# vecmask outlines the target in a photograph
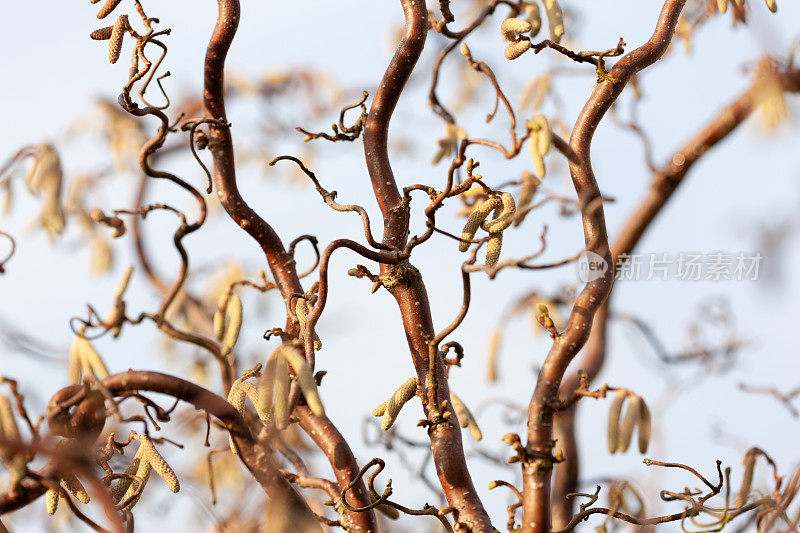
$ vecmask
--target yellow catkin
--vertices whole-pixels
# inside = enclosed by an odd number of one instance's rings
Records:
[[[717,8],[719,12],[724,14],[727,10],[728,6],[728,1],[726,0],[717,0]]]
[[[530,205],[542,181],[530,172],[524,172],[522,176],[522,185],[520,191],[520,196],[518,206],[520,212],[517,216],[514,222],[514,226],[519,226],[527,215],[523,210]]]
[[[296,348],[289,346],[284,346],[281,355],[291,366],[295,373],[296,380],[306,400],[306,402],[313,413],[318,416],[324,416],[325,412],[318,391],[314,378],[303,354]]]
[[[59,490],[56,488],[49,488],[46,492],[45,496],[46,508],[49,515],[54,515],[57,509],[59,500]]]
[[[530,34],[531,38],[535,37],[540,31],[542,24],[540,9],[537,3],[535,1],[525,4],[524,12],[527,14],[527,22],[531,25]]]
[[[384,430],[388,430],[393,424],[400,412],[404,404],[414,397],[418,384],[417,378],[410,378],[399,387],[388,401],[382,416],[381,427]]]
[[[389,400],[386,400],[373,409],[372,414],[372,415],[376,417],[380,417],[383,416],[389,404]]]
[[[4,396],[0,394],[0,436],[8,440],[15,440],[19,439],[19,430],[13,413],[13,409],[10,401]]]
[[[453,409],[458,419],[459,423],[462,428],[468,428],[472,436],[476,441],[480,441],[482,438],[482,433],[474,417],[471,412],[459,397],[451,391],[450,393],[450,397]]]
[[[275,371],[273,383],[274,393],[274,399],[273,412],[276,429],[283,430],[288,426],[290,414],[289,405],[290,377],[286,361],[280,356],[275,363]]]
[[[552,132],[546,117],[542,114],[535,114],[530,121],[533,128],[531,139],[532,143],[535,139],[538,151],[543,157],[549,153],[552,143]]]
[[[101,8],[97,15],[97,19],[102,19],[109,15],[121,2],[121,0],[107,0],[105,4]]]
[[[498,232],[494,233],[490,233],[488,243],[487,241],[486,265],[491,267],[497,264],[501,253],[503,238],[502,232]]]
[[[296,298],[295,311],[301,330],[300,339],[303,340],[303,336],[305,329],[306,320],[309,312],[307,303],[304,298]],[[318,351],[322,348],[322,344],[316,332],[312,328],[313,348]]]
[[[519,34],[531,31],[531,25],[528,21],[517,18],[506,18],[501,24],[501,32],[504,38],[509,41],[515,40]]]
[[[651,414],[649,409],[643,399],[640,405],[640,415],[637,432],[638,436],[638,445],[640,453],[646,453],[649,445],[651,435],[652,425]]]
[[[502,205],[502,201],[497,197],[492,197],[482,203],[476,208],[472,212],[469,217],[462,230],[461,238],[465,240],[472,240],[477,230],[481,224],[488,216],[491,212]],[[459,251],[466,252],[469,248],[470,242],[459,242]]]
[[[252,383],[248,381],[243,381],[240,386],[253,405],[259,418],[266,427],[272,422],[272,417],[268,410],[265,410],[263,406],[260,394],[256,386]]]
[[[75,474],[70,472],[71,473],[65,473],[61,479],[62,486],[82,503],[86,504],[90,502],[90,498],[85,488]]]
[[[106,366],[101,357],[88,340],[84,337],[76,336],[73,342],[74,356],[79,363],[84,375],[93,375],[100,379],[108,378],[109,373]],[[75,369],[73,367],[73,353],[71,348],[70,355],[70,381],[73,383],[80,383],[80,374],[73,382]]]
[[[26,454],[0,445],[0,458],[11,476],[12,485],[24,478],[27,472],[27,459]],[[11,441],[17,441],[20,437],[18,427],[13,412],[11,402],[4,396],[0,394],[0,439]]]
[[[279,347],[269,355],[265,364],[263,372],[260,379],[259,392],[260,403],[263,409],[271,412],[273,405],[274,386],[277,363],[281,359],[279,355]]]
[[[213,317],[213,329],[215,337],[218,341],[222,341],[225,331],[225,311],[218,309],[215,313]]]
[[[112,29],[109,41],[109,52],[108,56],[110,63],[114,64],[120,57],[122,46],[124,36],[129,27],[128,19],[127,15],[121,15],[116,21]]]
[[[173,493],[177,493],[180,489],[179,481],[175,473],[155,447],[151,439],[143,434],[136,437],[140,442],[143,449],[141,459],[148,462],[153,470],[155,470],[164,481],[167,486]]]
[[[519,57],[523,54],[530,49],[531,45],[530,41],[524,40],[525,41],[514,42],[510,43],[505,49],[504,54],[505,58],[509,60],[513,60]]]
[[[120,511],[123,512],[129,511],[137,503],[141,496],[143,490],[150,476],[152,468],[149,462],[141,455],[136,471],[134,475],[142,480],[141,483],[141,489],[138,495],[126,504]],[[135,482],[132,482],[124,495],[120,500],[120,502],[124,502],[130,499],[136,492],[139,488]]]
[[[559,42],[564,33],[563,16],[563,12],[560,6],[556,0],[543,0],[543,1],[548,19],[548,24],[551,37],[552,40],[557,43]]]
[[[628,395],[626,390],[618,390],[615,395],[609,410],[608,429],[608,447],[609,453],[613,454],[617,451],[619,439],[619,425],[622,407]]]
[[[529,151],[534,172],[535,175],[540,179],[545,177],[546,173],[546,168],[543,154],[539,150],[539,146],[538,142],[535,142],[535,139],[531,139],[529,145]]]
[[[756,454],[753,449],[748,450],[743,459],[743,463],[745,467],[742,482],[738,493],[735,498],[734,507],[741,507],[747,502],[752,484],[756,459]]]
[[[101,28],[94,31],[90,34],[90,38],[94,40],[109,40],[112,34],[113,26],[109,26],[107,27]]]
[[[624,453],[628,450],[632,439],[633,432],[640,418],[642,399],[637,395],[631,395],[628,403],[627,410],[622,420],[620,427],[617,450]]]
[[[227,322],[222,339],[221,352],[222,356],[227,356],[232,350],[238,340],[241,329],[243,318],[243,309],[240,297],[236,294],[232,294],[229,299],[226,308],[226,313]]]
[[[504,192],[500,195],[501,203],[501,207],[498,212],[496,208],[493,218],[482,223],[481,228],[485,231],[492,233],[501,232],[510,226],[514,220],[516,213],[516,204],[513,195]]]
[[[501,333],[499,329],[495,329],[489,337],[487,350],[486,369],[486,379],[491,383],[497,382],[498,377],[498,366],[499,350],[501,337]]]
[[[79,384],[81,380],[81,372],[83,364],[81,352],[78,348],[79,344],[78,342],[82,337],[75,337],[72,343],[69,351],[68,370],[68,380],[70,384]]]
[[[126,478],[120,478],[113,486],[110,494],[112,501],[116,504],[120,503],[133,482],[133,480]],[[125,475],[130,476],[135,475],[140,466],[142,450],[140,445],[131,462],[124,472]]]
[[[778,12],[777,11],[778,7],[777,6],[776,0],[765,0],[767,6],[772,13]]]
[[[241,386],[241,378],[233,382],[227,397],[227,401],[241,414],[245,412],[244,403],[245,393]],[[231,450],[236,455],[237,453],[232,436],[229,435],[229,443]]]

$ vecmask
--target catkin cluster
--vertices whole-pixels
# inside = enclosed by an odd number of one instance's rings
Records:
[[[60,158],[57,152],[51,145],[45,144],[34,145],[32,154],[33,162],[26,177],[26,186],[31,193],[42,199],[42,206],[38,217],[39,223],[51,238],[62,233],[65,226],[65,217],[61,202],[63,175]]]
[[[487,245],[486,266],[494,266],[499,260],[502,245],[503,231],[511,225],[516,215],[516,203],[511,193],[502,193],[498,196],[491,197],[482,203],[472,211],[462,231],[461,238],[463,239],[459,244],[459,251],[466,252],[469,248],[469,241],[473,239],[479,227],[490,234]],[[487,221],[489,213],[493,213],[492,218]]]
[[[269,410],[265,410],[262,402],[262,398],[255,385],[247,380],[255,375],[261,369],[260,363],[255,369],[246,372],[238,379],[234,381],[228,394],[227,401],[232,404],[241,415],[245,412],[245,398],[249,399],[261,421],[265,426],[269,426],[272,421],[272,416]],[[232,437],[229,436],[230,447],[235,455],[237,452]]]
[[[107,368],[103,360],[99,354],[94,348],[89,340],[79,335],[74,338],[74,339],[69,351],[68,377],[70,384],[80,384],[82,377],[92,375],[99,379],[103,379],[109,375]]]
[[[500,30],[503,37],[506,41],[510,41],[505,50],[504,55],[509,61],[519,57],[532,47],[530,39],[535,37],[539,32],[542,26],[542,21],[540,9],[536,0],[526,0],[523,4],[522,13],[526,15],[525,19],[513,17],[505,19],[501,24]],[[550,32],[550,39],[557,44],[564,34],[563,11],[556,0],[541,0],[544,6]]]
[[[534,171],[539,178],[544,178],[546,173],[546,168],[544,162],[544,156],[548,154],[552,145],[552,132],[548,122],[545,116],[541,114],[537,114],[530,120],[525,123],[530,132],[529,145],[530,154]]]
[[[616,394],[609,411],[608,430],[608,448],[610,453],[626,452],[631,442],[634,429],[638,428],[638,446],[640,453],[646,453],[649,443],[651,432],[651,417],[649,409],[641,397],[624,389],[619,389]],[[626,400],[628,400],[626,414],[622,418],[622,411]]]
[[[296,346],[288,345],[281,345],[268,357],[262,377],[261,382],[258,408],[265,414],[271,410],[275,425],[280,431],[288,427],[290,414],[289,397],[291,378],[289,371],[289,366],[294,372],[296,381],[304,396],[309,409],[317,416],[324,416],[325,412],[318,390],[316,382],[309,366],[303,354]]]
[[[170,490],[175,493],[181,489],[177,476],[155,447],[151,439],[144,435],[140,435],[133,433],[132,437],[140,442],[139,446],[131,462],[125,471],[126,477],[118,480],[111,490],[111,498],[116,503],[125,503],[120,511],[128,511],[137,503],[153,469],[163,479]]]
[[[243,318],[243,307],[240,297],[236,294],[230,294],[226,292],[222,295],[218,304],[218,308],[213,317],[213,327],[215,336],[221,343],[221,355],[226,358],[231,352],[238,340],[241,329]]]
[[[389,429],[393,424],[397,418],[404,404],[408,402],[415,394],[418,387],[418,378],[409,378],[398,388],[390,398],[377,406],[372,412],[373,416],[382,417],[381,423],[381,427],[384,431]]]

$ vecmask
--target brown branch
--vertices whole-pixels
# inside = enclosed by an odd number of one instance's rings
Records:
[[[633,251],[643,235],[680,185],[692,167],[702,156],[715,147],[740,126],[756,108],[756,95],[759,88],[757,82],[717,113],[714,118],[672,156],[666,165],[655,172],[650,186],[644,197],[628,219],[612,245],[612,269],[616,267],[618,258]],[[553,493],[554,519],[556,526],[566,524],[573,516],[573,503],[564,496],[577,490],[579,466],[575,439],[574,416],[563,412],[558,415],[556,429],[560,447],[565,453],[565,461],[556,468]],[[599,372],[605,361],[609,312],[607,300],[596,316],[594,325],[578,367],[586,373],[589,381],[593,380]],[[786,92],[800,92],[800,69],[778,74],[781,85]],[[568,397],[579,385],[577,372],[569,375],[560,388],[560,397]]]
[[[441,356],[430,342],[435,336],[427,293],[420,272],[406,261],[397,265],[381,264],[381,275],[385,286],[397,301],[403,320],[403,324],[420,384],[425,392],[424,408],[429,425],[428,429],[434,461],[442,488],[456,520],[475,532],[492,532],[491,523],[472,483],[464,454],[460,428],[445,420],[441,406],[446,404],[452,420],[457,420],[449,401],[449,392]],[[418,0],[401,0],[405,18],[405,31],[396,52],[387,69],[375,95],[363,133],[366,162],[376,199],[384,219],[383,244],[398,249],[403,249],[408,235],[408,203],[400,194],[389,162],[387,141],[389,124],[392,113],[424,46],[428,25],[426,3]]]
[[[604,276],[588,283],[576,299],[566,330],[556,339],[543,365],[530,403],[528,423],[528,439],[523,467],[523,485],[524,505],[522,532],[527,533],[551,531],[551,477],[554,459],[552,455],[554,414],[551,404],[558,396],[559,386],[569,364],[587,340],[592,327],[593,316],[609,294],[613,281],[613,273],[609,268]],[[601,195],[591,167],[590,148],[594,133],[601,120],[633,75],[655,62],[666,52],[686,0],[667,0],[664,4],[654,32],[648,42],[624,56],[614,67],[606,79],[597,85],[577,120],[569,143],[583,164],[570,163],[570,170],[581,208],[587,250],[592,243],[592,250],[611,264],[611,253],[608,242],[602,205]]]

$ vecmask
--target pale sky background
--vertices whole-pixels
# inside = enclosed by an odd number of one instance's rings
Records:
[[[749,342],[728,372],[709,373],[702,365],[664,368],[626,324],[612,324],[610,358],[598,381],[640,392],[654,410],[654,441],[647,457],[684,462],[713,477],[715,458],[733,467],[733,485],[738,487],[743,451],[755,444],[770,452],[786,475],[797,465],[798,420],[772,398],[744,394],[736,384],[773,385],[786,392],[800,383],[795,330],[800,311],[796,273],[800,247],[797,239],[800,161],[797,97],[789,97],[789,116],[796,122],[766,133],[753,118],[693,168],[684,185],[645,236],[638,250],[658,253],[763,252],[766,276],[747,282],[646,281],[621,283],[615,288],[614,308],[648,321],[671,352],[684,350],[700,305],[721,298],[728,300],[738,335]],[[115,98],[127,76],[127,60],[108,65],[105,45],[87,38],[100,25],[89,2],[7,2],[5,29],[0,35],[5,76],[0,88],[0,158],[5,159],[25,144],[58,141],[76,120],[91,112],[96,97]],[[73,222],[56,245],[27,228],[39,207],[17,180],[15,204],[0,226],[18,237],[18,250],[0,281],[0,320],[57,348],[60,361],[44,361],[3,348],[0,373],[20,379],[31,412],[40,414],[49,396],[66,383],[66,349],[70,341],[69,316],[83,314],[87,301],[107,310],[122,269],[134,260],[129,237],[115,241],[115,272],[99,278],[87,277],[89,254]],[[326,346],[318,356],[318,368],[329,370],[321,393],[330,417],[350,441],[361,464],[378,455],[389,463],[381,479],[394,478],[395,501],[412,506],[438,502],[424,486],[410,479],[395,453],[362,444],[361,421],[413,371],[395,302],[384,290],[371,296],[368,282],[344,275],[356,262],[378,268],[346,251],[332,261],[331,298],[317,329]],[[228,60],[229,68],[250,77],[292,66],[323,71],[351,94],[373,92],[393,51],[391,36],[403,19],[398,2],[333,1],[284,2],[243,1],[242,22]],[[732,29],[728,17],[714,19],[696,32],[692,55],[676,50],[641,77],[641,118],[651,136],[659,164],[750,83],[744,72],[765,52],[785,58],[798,38],[799,2],[784,0],[775,16],[760,1],[750,0],[751,26]],[[522,293],[535,289],[547,292],[578,281],[574,265],[549,272],[503,272],[491,283],[482,275],[473,275],[473,305],[465,322],[452,337],[466,348],[465,367],[452,371],[451,386],[473,409],[489,398],[503,396],[526,406],[550,339],[532,333],[528,315],[509,322],[501,355],[501,383],[488,386],[483,377],[486,340],[501,311]],[[304,232],[316,233],[322,245],[342,236],[363,240],[357,217],[328,210],[311,187],[300,187],[254,164],[238,170],[243,195],[288,241]],[[419,151],[392,157],[398,184],[444,184],[446,165],[429,165],[443,126],[427,106],[426,93],[431,64],[445,40],[432,33],[409,90],[394,117],[391,142],[410,141]],[[678,490],[696,481],[680,473],[648,471],[637,451],[609,457],[605,442],[608,401],[583,401],[579,423],[584,481],[621,474],[638,480],[650,499],[652,514],[679,510],[656,502],[659,488]],[[573,13],[566,28],[574,50],[612,48],[621,35],[632,49],[649,38],[662,3],[651,0],[596,0],[564,3]],[[165,66],[173,74],[164,84],[174,98],[200,87],[205,44],[216,19],[216,5],[209,2],[144,2],[149,14],[173,29]],[[610,234],[614,236],[649,182],[638,139],[605,120],[593,145],[593,164],[602,191],[618,201],[605,207]],[[427,282],[437,328],[448,325],[461,303],[460,255],[454,242],[436,235],[411,258]],[[339,191],[339,202],[364,204],[379,229],[379,212],[370,191],[360,142],[322,146],[313,168],[325,187]],[[207,487],[188,483],[178,496],[169,495],[156,480],[135,509],[138,527],[165,525],[176,531],[209,528]],[[252,278],[264,264],[257,245],[226,218],[218,217],[186,241],[195,270],[208,270],[235,256]],[[500,9],[484,31],[468,41],[475,57],[488,62],[515,103],[524,84],[554,65],[581,71],[547,51],[507,63],[497,29],[505,10]],[[96,343],[113,372],[133,368],[187,373],[194,353],[185,349],[169,360],[159,356],[153,327],[145,325]],[[542,223],[550,224],[547,262],[572,254],[583,246],[579,217],[560,219],[552,206],[533,213],[519,231],[506,235],[503,257],[522,256],[537,246]],[[239,347],[247,361],[263,360],[271,348],[260,338],[264,330],[284,322],[278,293],[243,292],[247,315]],[[518,468],[498,468],[477,457],[472,463],[473,478],[498,529],[505,524],[508,493],[485,489],[493,478],[519,482]],[[585,76],[563,76],[555,85],[567,124],[571,126],[595,83],[589,66]],[[100,168],[109,161],[102,145],[81,139],[60,152],[67,175]],[[260,106],[250,99],[229,103],[234,138],[243,145],[259,142]],[[170,218],[153,216],[143,226],[162,273],[175,267]],[[516,178],[530,163],[525,153],[511,163],[480,147],[469,154],[481,160],[481,173],[494,185]],[[469,134],[507,141],[506,118],[501,112],[490,126],[482,120],[494,101],[485,90],[478,109],[458,115]],[[508,457],[501,435],[524,428],[506,426],[496,406],[479,419],[485,436],[479,448]],[[137,179],[128,175],[111,177],[93,200],[101,207],[128,207]],[[142,276],[136,275],[127,296],[130,313],[155,309],[157,298]],[[48,531],[42,503],[8,518],[13,531]],[[268,145],[265,160],[281,153],[301,154],[301,137],[287,128],[282,141]],[[550,155],[549,189],[574,194],[558,155]],[[422,412],[415,403],[402,411],[400,433],[425,442],[425,432],[414,427]],[[189,157],[164,163],[200,188],[206,179]],[[452,66],[463,58],[452,55],[439,93],[450,100],[460,81]],[[786,224],[790,230],[777,248],[766,249],[759,234]],[[452,232],[461,230],[454,201],[436,220]],[[161,185],[149,197],[181,202],[186,198]],[[334,112],[305,127],[322,130],[336,118]],[[408,526],[414,531],[435,525],[420,517]],[[707,328],[711,346],[722,338],[714,328]],[[317,473],[329,477],[328,464],[319,460]],[[415,213],[420,215],[425,196],[415,196]],[[171,449],[168,455],[180,466],[182,453]],[[202,441],[186,439],[187,448],[197,450]],[[767,481],[767,471],[759,468],[756,479]],[[476,444],[465,434],[466,449]]]

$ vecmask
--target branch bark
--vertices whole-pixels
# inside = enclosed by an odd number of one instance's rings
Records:
[[[438,477],[448,504],[452,508],[456,523],[474,532],[493,532],[490,520],[474,488],[464,455],[461,431],[449,400],[449,390],[442,360],[437,350],[431,348],[430,342],[435,336],[427,292],[421,274],[408,261],[395,265],[381,264],[381,274],[391,282],[384,284],[397,302],[419,382],[425,393],[424,409],[428,420],[432,454]],[[388,154],[388,130],[391,117],[405,85],[424,47],[428,25],[426,2],[419,0],[401,0],[405,18],[405,31],[396,52],[387,69],[376,93],[365,126],[363,136],[366,162],[374,193],[384,219],[383,243],[394,249],[403,249],[408,235],[408,222],[409,208],[400,195],[391,167]],[[451,422],[444,421],[442,406],[446,400]]]
[[[527,430],[526,458],[523,462],[523,517],[522,532],[527,533],[549,533],[551,529],[551,477],[553,466],[553,402],[557,400],[560,383],[569,364],[585,343],[590,333],[594,314],[607,298],[613,282],[613,272],[609,268],[603,277],[588,283],[576,299],[566,330],[556,339],[543,364],[529,407]],[[598,254],[611,264],[611,253],[607,236],[600,192],[591,166],[590,149],[594,132],[605,114],[634,74],[652,64],[665,53],[674,34],[678,19],[686,0],[667,0],[664,4],[654,32],[648,42],[624,56],[608,74],[615,81],[606,80],[597,85],[577,120],[569,144],[582,161],[581,165],[570,161],[570,170],[581,208],[586,248]]]
[[[616,267],[617,260],[621,255],[632,253],[644,234],[680,185],[694,164],[704,155],[725,139],[743,123],[757,107],[757,95],[760,88],[756,82],[737,98],[720,110],[711,121],[670,157],[668,163],[654,173],[651,184],[641,201],[625,223],[612,245],[612,268]],[[577,492],[580,467],[575,432],[575,415],[577,403],[566,411],[557,415],[555,428],[559,444],[565,456],[565,461],[556,467],[553,488],[553,513],[554,527],[558,529],[566,526],[574,516],[574,502],[565,495]],[[609,298],[598,312],[578,367],[586,373],[589,381],[595,379],[604,365],[607,349]],[[779,80],[784,92],[800,92],[800,69],[779,73]],[[578,373],[572,373],[562,383],[559,394],[562,399],[570,397],[579,385]]]

